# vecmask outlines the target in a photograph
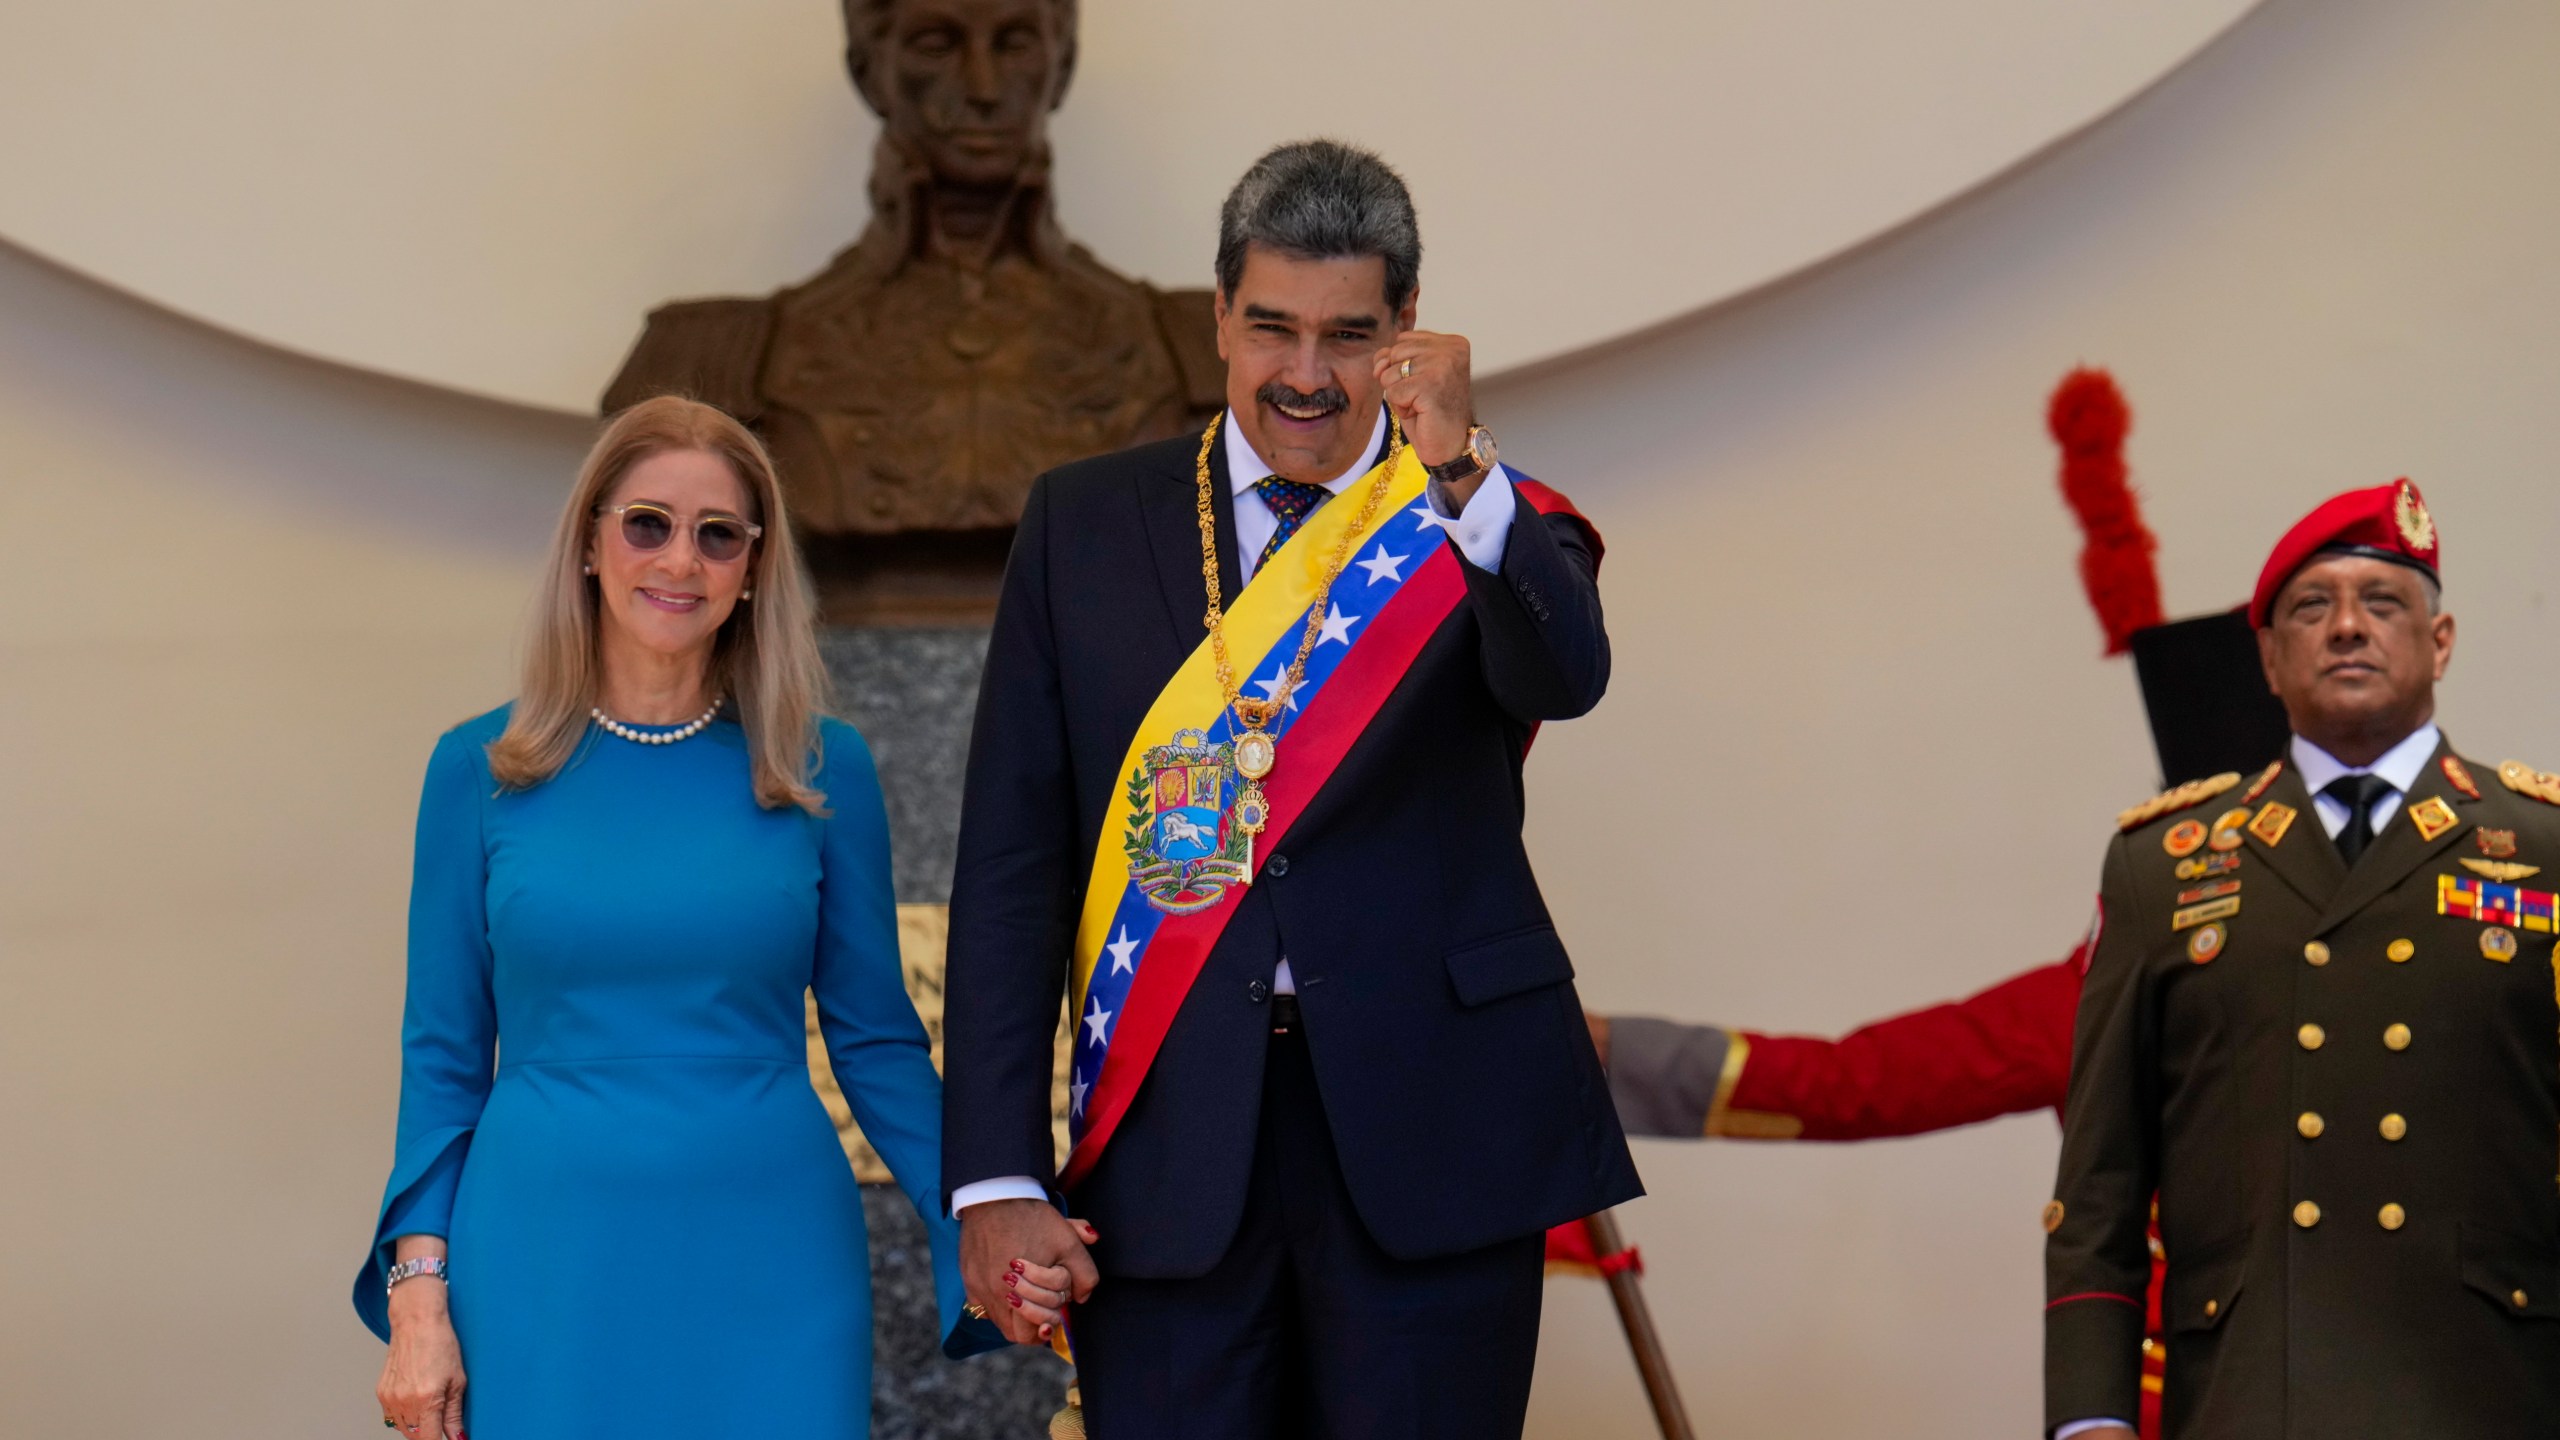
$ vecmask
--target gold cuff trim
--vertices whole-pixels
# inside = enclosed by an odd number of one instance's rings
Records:
[[[1712,1137],[1765,1140],[1785,1140],[1797,1138],[1804,1128],[1801,1118],[1776,1112],[1731,1109],[1730,1102],[1749,1059],[1750,1045],[1746,1037],[1737,1032],[1728,1032],[1728,1049],[1702,1133]]]

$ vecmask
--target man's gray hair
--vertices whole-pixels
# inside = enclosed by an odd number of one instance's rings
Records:
[[[1310,140],[1281,145],[1260,158],[1233,187],[1222,208],[1215,274],[1220,293],[1232,297],[1241,279],[1249,246],[1260,245],[1298,259],[1383,258],[1385,265],[1385,298],[1390,310],[1400,310],[1417,289],[1421,247],[1413,204],[1403,179],[1374,153],[1330,140]]]

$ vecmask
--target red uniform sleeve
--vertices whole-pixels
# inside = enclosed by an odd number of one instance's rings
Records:
[[[1729,1083],[1709,1115],[1707,1133],[1738,1138],[1794,1138],[1842,1141],[1919,1134],[2062,1105],[2068,1082],[2073,1031],[2081,984],[2082,957],[2076,950],[2068,959],[2021,974],[1965,1000],[1931,1007],[1874,1023],[1834,1040],[1736,1032],[1725,1072]]]

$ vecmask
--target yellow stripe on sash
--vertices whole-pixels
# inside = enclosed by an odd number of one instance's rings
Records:
[[[1317,508],[1290,540],[1264,563],[1225,613],[1224,630],[1230,661],[1249,685],[1253,668],[1281,639],[1298,635],[1324,581],[1323,570],[1360,512],[1365,491],[1385,461],[1331,501]],[[1096,841],[1088,886],[1076,938],[1073,971],[1077,1009],[1083,1009],[1086,985],[1129,887],[1129,864],[1120,841],[1134,818],[1123,784],[1114,781],[1114,799]],[[1123,779],[1138,767],[1148,749],[1170,742],[1176,731],[1214,726],[1225,705],[1209,641],[1205,636],[1155,699],[1123,757],[1118,775]],[[1356,560],[1359,545],[1407,516],[1422,495],[1428,477],[1410,445],[1401,448],[1390,483],[1367,532],[1355,539],[1349,555]]]

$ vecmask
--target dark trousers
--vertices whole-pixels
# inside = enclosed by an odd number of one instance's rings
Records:
[[[1107,1278],[1073,1319],[1084,1419],[1094,1440],[1516,1440],[1524,1425],[1542,1301],[1543,1237],[1532,1235],[1448,1258],[1406,1262],[1387,1255],[1364,1230],[1343,1179],[1301,1030],[1271,1037],[1252,1179],[1238,1232],[1222,1260],[1203,1277],[1180,1280]]]

